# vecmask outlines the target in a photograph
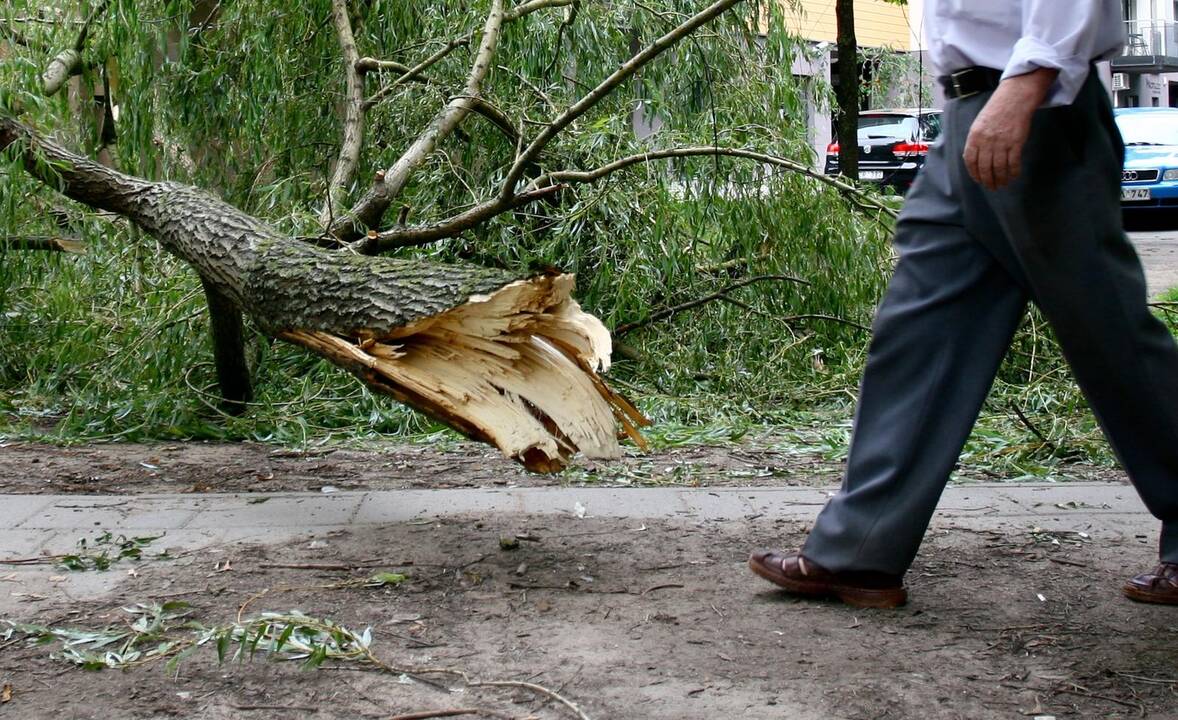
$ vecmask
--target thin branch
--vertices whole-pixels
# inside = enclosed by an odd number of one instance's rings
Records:
[[[327,190],[327,202],[320,215],[320,224],[329,224],[335,208],[341,206],[347,190],[355,178],[364,135],[364,118],[366,107],[364,99],[363,76],[357,67],[359,56],[350,19],[346,0],[332,0],[332,14],[344,61],[346,82],[345,111],[343,125],[343,138],[333,174]]]
[[[448,103],[431,125],[394,166],[384,173],[378,175],[373,187],[342,217],[332,224],[330,234],[347,242],[359,238],[367,228],[375,228],[395,198],[403,188],[408,176],[445,137],[450,134],[467,114],[475,109],[469,98],[479,96],[482,81],[488,71],[502,24],[516,21],[532,13],[548,8],[561,7],[571,4],[575,0],[530,0],[498,14],[498,22],[492,25],[493,11],[483,31],[483,43],[461,98]],[[403,163],[411,154],[420,157],[415,164],[404,169],[405,179],[399,179],[397,175]],[[418,74],[429,65],[419,65],[403,75],[394,85]],[[451,42],[456,47],[469,42],[476,34],[472,32]],[[443,119],[454,125],[442,133],[437,132],[444,128],[440,124]],[[383,96],[377,92],[368,102],[379,101]],[[502,0],[496,0],[493,7],[502,9]],[[428,149],[427,153],[421,154],[422,149]]]
[[[438,710],[433,710],[400,714],[389,718],[389,720],[425,720],[433,718],[452,717],[466,715],[486,714],[485,711],[475,708],[462,708],[460,709]]]
[[[793,282],[805,285],[811,285],[808,281],[791,276],[783,275],[759,275],[742,279],[720,290],[705,296],[653,313],[644,320],[624,324],[616,328],[613,333],[614,337],[619,337],[632,331],[671,317],[685,310],[718,300],[729,299],[724,296],[734,290],[755,283],[767,281],[780,281]]]
[[[551,185],[516,195],[506,200],[499,198],[475,206],[459,214],[435,224],[417,227],[400,227],[381,233],[373,233],[353,246],[359,254],[371,255],[397,248],[421,245],[447,238],[454,237],[502,213],[558,193],[566,187],[562,185]]]
[[[378,223],[390,203],[398,196],[415,170],[422,165],[442,141],[450,135],[471,111],[474,104],[471,99],[480,95],[482,84],[491,67],[504,19],[503,0],[493,0],[491,10],[487,18],[480,47],[462,95],[451,100],[440,112],[429,126],[402,155],[390,169],[381,175],[375,185],[348,216],[343,218],[338,231],[333,227],[332,233],[338,237],[351,224],[355,233],[357,223],[365,227],[371,227]]]
[[[529,164],[533,163],[546,145],[569,125],[589,110],[644,66],[699,28],[722,14],[742,0],[718,0],[659,39],[625,63],[580,100],[551,122],[518,157],[509,171],[499,194],[505,197],[511,196]]]
[[[1041,432],[1015,403],[1011,402],[1009,405],[1010,409],[1014,412],[1023,425],[1028,428],[1053,455],[1059,455],[1060,451],[1058,446]]]
[[[93,8],[85,20],[73,47],[63,50],[51,59],[42,76],[42,91],[47,96],[51,96],[57,93],[69,77],[80,73],[82,69],[82,52],[92,24],[108,7],[110,0],[103,0],[97,6]]]
[[[72,253],[85,253],[85,245],[79,241],[67,239],[55,236],[0,236],[0,249],[61,252]]]
[[[555,43],[552,59],[541,74],[543,78],[548,78],[559,62],[565,32],[575,22],[579,12],[580,7],[579,0],[573,0],[572,4],[565,12],[565,17],[559,26]]]
[[[495,687],[512,687],[525,688],[559,702],[575,713],[580,720],[590,720],[589,716],[574,703],[556,692],[545,687],[529,682],[504,680],[502,681],[473,681],[468,684],[474,687],[484,686]]]
[[[527,15],[544,9],[567,6],[575,4],[578,0],[529,0],[518,5],[507,11],[504,18],[505,22],[513,22]]]
[[[674,158],[720,155],[750,159],[761,163],[784,168],[807,176],[834,187],[844,194],[855,198],[858,202],[896,218],[898,214],[895,210],[867,195],[853,185],[837,177],[824,175],[803,164],[782,157],[740,148],[730,148],[715,146],[698,146],[662,150],[628,156],[589,171],[560,171],[541,175],[529,183],[529,187],[542,186],[548,183],[584,183],[593,182],[617,171],[645,162]]]
[[[803,320],[820,320],[833,322],[849,326],[865,332],[871,332],[871,329],[867,326],[857,322],[836,316],[821,314],[802,314],[783,317],[781,320],[786,323]]]
[[[370,58],[365,58],[358,61],[357,70],[361,72],[366,72],[371,68],[386,68],[398,71],[402,74],[388,85],[383,87],[365,102],[366,107],[371,107],[379,103],[395,89],[406,81],[413,80],[424,82],[430,82],[422,73],[427,69],[443,59],[457,48],[469,45],[472,36],[468,36],[452,40],[445,46],[415,66],[410,67],[391,61],[380,61]]]
[[[594,182],[615,172],[641,163],[680,157],[722,155],[745,158],[780,167],[805,175],[836,188],[853,199],[856,207],[875,210],[896,218],[896,211],[874,199],[852,185],[838,178],[819,174],[809,167],[786,158],[739,148],[705,146],[670,149],[628,156],[589,171],[560,171],[541,175],[531,182],[523,193],[505,198],[501,196],[434,224],[418,227],[400,227],[367,237],[354,245],[357,253],[370,255],[396,248],[420,245],[458,235],[496,216],[556,193],[568,184]],[[865,330],[864,326],[848,321],[842,321]]]

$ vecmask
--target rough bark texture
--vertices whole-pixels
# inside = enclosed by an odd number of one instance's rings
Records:
[[[571,300],[572,276],[562,275],[521,279],[501,270],[362,256],[323,249],[283,236],[265,223],[196,188],[169,182],[152,182],[125,175],[67,151],[9,117],[0,115],[0,151],[16,144],[29,173],[89,207],[120,213],[154,236],[165,248],[190,263],[203,280],[214,316],[230,309],[247,313],[263,331],[312,350],[357,375],[373,389],[401,400],[477,439],[490,442],[531,469],[556,470],[579,450],[597,458],[618,456],[617,424],[640,441],[635,426],[645,422],[629,403],[609,390],[595,373],[608,367],[611,341],[605,327]],[[229,360],[224,378],[240,383],[246,368]]]
[[[245,355],[243,322],[240,310],[226,297],[202,279],[202,284],[205,292],[210,322],[210,331],[219,386],[224,400],[224,410],[234,415],[244,413],[247,404],[253,397],[249,368]]]

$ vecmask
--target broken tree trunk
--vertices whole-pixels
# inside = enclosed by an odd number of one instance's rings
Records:
[[[0,151],[15,145],[30,173],[76,201],[127,217],[192,266],[209,289],[252,319],[262,331],[313,351],[353,373],[374,390],[417,408],[472,438],[490,443],[534,471],[554,471],[579,450],[592,457],[618,456],[617,424],[640,442],[635,426],[646,422],[628,402],[610,390],[596,374],[608,367],[611,341],[605,326],[571,299],[572,275],[520,278],[502,270],[332,252],[286,237],[261,221],[196,188],[170,182],[153,182],[122,174],[65,150],[9,116],[0,115]]]

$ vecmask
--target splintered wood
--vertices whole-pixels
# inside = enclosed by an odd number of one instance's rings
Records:
[[[650,423],[625,399],[611,390],[597,374],[608,369],[611,344],[609,332],[597,318],[582,311],[570,295],[575,280],[571,274],[516,281],[489,295],[473,295],[467,303],[440,314],[426,318],[381,336],[343,337],[322,331],[289,331],[281,335],[351,369],[375,389],[422,410],[473,438],[488,442],[534,471],[558,471],[578,450],[591,458],[619,457],[618,425],[643,448],[646,444],[636,428]]]

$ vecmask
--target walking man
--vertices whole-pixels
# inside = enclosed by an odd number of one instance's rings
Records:
[[[1159,566],[1127,581],[1122,591],[1136,601],[1178,604],[1178,349],[1167,329],[1148,312],[1142,268],[1121,227],[1120,182],[1123,148],[1106,93],[1091,63],[1115,55],[1122,45],[1123,27],[1118,0],[927,0],[925,12],[930,55],[948,99],[940,138],[906,200],[894,240],[900,258],[874,323],[843,487],[822,511],[799,553],[753,552],[748,563],[755,573],[796,595],[835,598],[856,606],[895,607],[907,601],[903,579],[1029,300],[1036,304],[1053,327],[1064,354],[1105,433],[1148,509],[1162,522]]]

